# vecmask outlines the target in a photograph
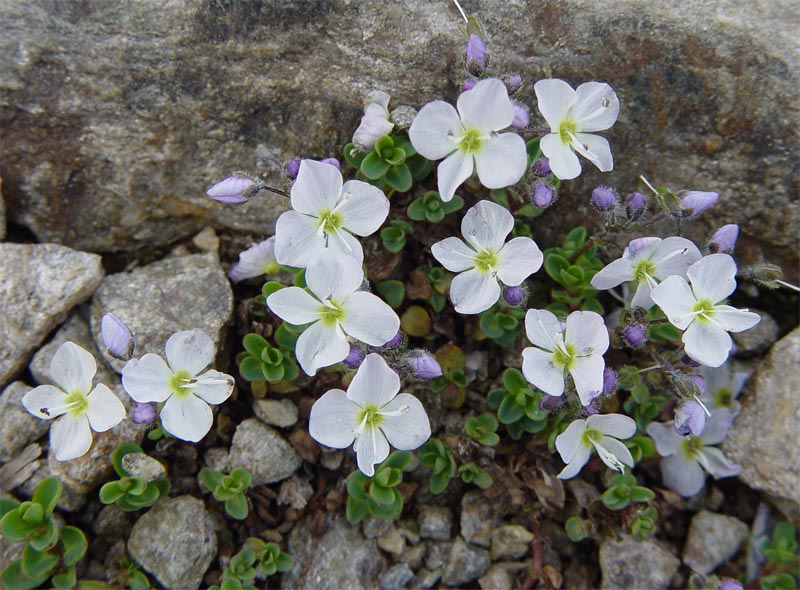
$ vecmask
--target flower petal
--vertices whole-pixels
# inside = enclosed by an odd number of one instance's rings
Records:
[[[707,256],[690,266],[687,273],[692,285],[692,289],[697,299],[707,299],[716,304],[727,298],[736,288],[735,274],[737,270],[736,265],[732,257],[726,254],[719,253]]]
[[[140,403],[165,401],[172,393],[169,387],[169,382],[173,375],[172,371],[160,356],[151,353],[145,355],[140,359],[132,359],[122,368],[122,385],[132,399]]]
[[[512,133],[505,133],[485,139],[480,151],[474,154],[475,163],[478,176],[482,185],[491,189],[507,187],[516,184],[520,180],[527,170],[527,155],[525,142],[519,135]]]
[[[391,205],[382,190],[365,182],[354,180],[344,183],[342,194],[342,199],[335,209],[342,216],[342,226],[350,232],[359,236],[367,236],[377,231],[386,219]]]
[[[690,497],[696,494],[702,490],[705,482],[705,473],[697,461],[690,461],[685,459],[679,453],[662,459],[660,465],[662,480],[665,486],[684,497]]]
[[[498,253],[498,264],[496,268],[497,276],[505,285],[516,286],[522,283],[526,278],[540,269],[543,262],[543,255],[537,245],[532,239],[525,237],[517,237],[506,243]]]
[[[571,460],[559,474],[557,474],[557,478],[562,479],[569,479],[577,475],[581,470],[584,465],[588,462],[591,455],[591,448],[581,446]]]
[[[585,133],[576,133],[576,141],[571,142],[571,146],[575,151],[589,160],[601,171],[606,172],[613,170],[613,158],[608,141],[603,137],[597,135]]]
[[[573,179],[580,175],[581,171],[581,165],[579,160],[572,148],[568,145],[563,143],[556,134],[549,134],[541,137],[540,146],[543,154],[548,158],[551,171],[559,180],[568,180]]]
[[[701,259],[702,255],[697,247],[693,242],[681,237],[672,236],[665,239],[658,245],[650,259],[656,268],[652,275],[661,280],[673,275],[685,277],[689,266]]]
[[[514,224],[514,219],[511,213],[503,206],[489,200],[481,200],[466,213],[461,224],[461,230],[465,240],[477,250],[489,249],[496,253],[502,249],[506,238],[513,228]]]
[[[727,331],[734,332],[740,332],[748,329],[754,326],[760,322],[761,318],[759,314],[745,310],[740,310],[728,305],[720,305],[715,307],[713,318]]]
[[[620,439],[627,439],[634,435],[637,429],[636,422],[630,417],[620,414],[596,414],[587,417],[587,427],[598,430],[605,435]]]
[[[84,414],[76,417],[66,414],[57,419],[51,426],[49,438],[51,447],[55,452],[55,458],[59,461],[68,461],[84,455],[92,445],[92,434],[88,419]]]
[[[364,292],[356,292],[351,295],[344,304],[345,317],[341,322],[341,326],[345,333],[358,340],[372,346],[381,346],[393,338],[397,333],[400,327],[400,320],[392,308],[378,297],[370,293]]]
[[[171,369],[175,372],[182,370],[188,372],[193,378],[214,361],[215,350],[214,345],[209,335],[199,329],[193,329],[174,333],[167,341],[165,347],[166,359]]]
[[[450,298],[457,312],[463,314],[476,314],[486,310],[499,300],[501,290],[496,279],[489,273],[483,273],[474,269],[459,273],[452,281],[450,287]]]
[[[125,407],[116,395],[105,384],[99,384],[87,395],[88,407],[86,412],[86,416],[92,429],[97,432],[103,432],[117,425],[125,418],[126,414]]]
[[[651,422],[646,429],[647,434],[652,438],[656,446],[658,453],[663,457],[671,456],[679,451],[684,439],[676,433],[672,423],[665,423]]]
[[[728,409],[724,408],[711,411],[711,416],[707,418],[705,427],[701,433],[700,438],[706,446],[718,444],[725,440],[729,431],[733,424],[733,415]]]
[[[381,408],[390,402],[400,390],[400,379],[397,373],[389,367],[385,360],[379,355],[371,352],[363,361],[348,387],[347,398],[362,408],[371,405]]]
[[[580,85],[576,90],[577,100],[570,114],[581,132],[590,132],[606,130],[616,122],[620,108],[619,100],[616,94],[608,84],[596,82],[588,82]]]
[[[645,280],[637,283],[636,290],[631,302],[631,308],[634,309],[640,307],[648,310],[655,304],[651,296],[652,288],[650,282]]]
[[[603,387],[603,373],[605,366],[604,358],[598,354],[594,354],[586,357],[578,357],[575,361],[569,372],[573,379],[575,387],[582,404],[586,406],[596,397],[602,393]]]
[[[460,272],[474,267],[474,258],[477,253],[462,240],[456,237],[449,237],[436,243],[431,246],[431,252],[438,262],[448,270],[454,272]]]
[[[716,479],[735,476],[741,473],[742,469],[740,465],[727,458],[720,449],[709,447],[705,447],[701,452],[699,461],[710,475]]]
[[[385,436],[378,428],[368,428],[355,440],[354,449],[357,454],[357,463],[360,470],[366,475],[370,477],[374,476],[374,465],[382,462],[388,457],[390,448]]]
[[[557,131],[561,122],[578,99],[578,95],[569,84],[562,80],[558,79],[544,79],[535,83],[534,88],[537,99],[537,106],[550,127],[552,131]]]
[[[562,329],[558,320],[554,314],[546,310],[529,309],[526,314],[525,319],[526,336],[533,345],[548,351],[552,351],[555,349],[554,336],[561,333]]]
[[[606,290],[619,285],[624,282],[634,280],[634,263],[628,258],[618,258],[606,266],[594,275],[591,281],[592,287],[599,290]]]
[[[564,391],[564,371],[554,366],[553,361],[553,353],[529,346],[522,351],[522,371],[527,381],[548,394],[554,396],[561,396]]]
[[[52,358],[50,368],[50,379],[65,392],[77,391],[86,394],[92,389],[92,381],[97,370],[94,356],[90,353],[75,343],[68,341],[61,345]]]
[[[447,202],[451,200],[459,186],[471,176],[474,168],[474,158],[457,150],[452,153],[440,163],[437,170],[438,180],[438,189],[442,201]]]
[[[301,268],[305,268],[318,254],[326,246],[325,237],[316,231],[320,219],[292,211],[286,211],[277,219],[276,227],[275,258],[279,264]]]
[[[347,355],[350,349],[346,336],[338,324],[330,328],[319,321],[310,325],[298,338],[295,352],[298,362],[303,370],[310,376],[314,376],[317,370],[322,367],[326,367],[342,361]]]
[[[317,217],[321,211],[333,209],[339,200],[342,192],[343,179],[340,171],[334,167],[324,163],[311,160],[302,160],[300,166],[297,178],[291,188],[291,204],[293,209],[298,212]]]
[[[169,398],[162,408],[160,415],[163,428],[175,437],[185,441],[196,442],[200,440],[210,431],[213,421],[213,416],[210,406],[200,398],[191,394],[180,396],[174,395]]]
[[[693,322],[695,317],[692,313],[696,301],[691,289],[686,280],[679,276],[674,275],[667,278],[651,291],[650,296],[655,303],[659,306],[668,318],[670,322],[678,328],[684,330]]]
[[[327,250],[309,265],[306,271],[306,282],[309,288],[320,301],[331,299],[339,302],[345,299],[360,287],[365,277],[360,263],[356,262],[353,258],[340,252]]]
[[[293,325],[303,325],[319,320],[322,303],[316,299],[303,289],[298,287],[287,287],[278,290],[269,295],[266,302],[270,310],[283,320]]]
[[[411,394],[401,393],[380,409],[384,412],[405,412],[397,416],[384,416],[380,426],[390,445],[400,450],[413,450],[417,448],[430,438],[431,430],[428,416],[420,401]]]
[[[357,418],[360,408],[348,398],[344,391],[335,389],[327,392],[315,402],[311,409],[309,420],[309,434],[319,443],[332,448],[342,449],[347,447],[354,442],[354,431],[358,426]]]
[[[196,382],[193,393],[207,403],[213,405],[219,404],[227,400],[233,391],[234,385],[234,381],[233,377],[224,373],[214,370],[209,370],[196,377]]]
[[[443,101],[434,101],[423,106],[414,119],[409,129],[409,138],[416,151],[428,160],[440,160],[457,149],[453,138],[461,135],[464,130],[459,114],[453,106]]]
[[[589,311],[574,311],[566,318],[565,342],[574,345],[579,356],[596,354],[601,355],[605,353],[609,346],[609,335],[603,318],[595,312]]]
[[[598,454],[605,464],[612,469],[619,470],[619,466],[612,461],[608,461],[609,457],[604,453],[599,450],[600,447],[613,456],[620,462],[630,467],[634,466],[634,460],[628,448],[623,443],[616,439],[608,436],[602,436],[599,441],[594,444]]]
[[[64,406],[66,399],[65,393],[59,389],[51,385],[41,385],[27,392],[22,399],[22,403],[28,412],[40,419],[52,419],[65,413],[66,409]]]
[[[582,448],[589,449],[583,442],[583,435],[587,428],[587,421],[579,418],[570,423],[566,429],[561,434],[556,437],[555,445],[562,459],[565,463],[570,463]]]
[[[509,127],[513,119],[513,105],[508,96],[508,92],[504,83],[496,77],[479,81],[470,91],[461,93],[457,101],[457,109],[465,129],[477,129],[483,134]]]
[[[713,367],[717,367],[721,365],[727,360],[732,344],[729,334],[721,327],[713,323],[703,323],[695,320],[684,333],[682,337],[687,355],[700,364]]]

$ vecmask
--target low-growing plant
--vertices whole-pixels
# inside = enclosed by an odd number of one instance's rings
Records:
[[[390,520],[397,518],[402,510],[403,506],[403,497],[397,487],[402,481],[402,473],[410,464],[412,457],[411,453],[407,451],[393,451],[387,459],[376,468],[373,477],[369,477],[359,470],[354,471],[347,479],[346,486],[348,493],[346,508],[346,515],[349,522],[356,524],[362,520],[367,514],[378,518]]]
[[[252,482],[252,477],[249,471],[243,468],[234,468],[228,476],[205,466],[199,473],[199,480],[205,488],[211,492],[215,500],[223,502],[227,513],[233,518],[239,520],[245,520],[249,511],[247,498],[245,494]]]
[[[264,541],[254,537],[249,537],[239,552],[231,558],[229,563],[223,572],[220,584],[211,586],[211,590],[256,590],[255,581],[265,579],[279,572],[289,572],[293,565],[293,560],[290,555],[282,551],[277,543]]]
[[[509,368],[504,371],[502,378],[503,387],[494,389],[489,392],[487,398],[489,406],[497,411],[497,416],[500,423],[504,424],[510,436],[514,439],[519,439],[524,432],[535,433],[542,431],[547,425],[549,412],[540,408],[541,395],[538,391],[533,389],[519,370],[514,368]]]
[[[298,368],[291,354],[279,348],[271,346],[267,340],[258,334],[251,333],[244,336],[243,341],[244,351],[238,355],[236,360],[242,377],[248,381],[265,381],[269,383],[277,383],[283,381],[292,381],[298,377]]]
[[[457,465],[453,455],[438,438],[433,438],[418,448],[417,453],[423,466],[428,467],[432,470],[429,480],[429,489],[431,493],[438,494],[444,491],[449,483],[450,479],[456,475],[457,471]]]
[[[500,439],[496,432],[499,424],[497,418],[493,415],[489,413],[485,413],[478,416],[474,416],[470,417],[465,420],[465,430],[468,436],[480,444],[487,446],[493,446],[498,443]]]
[[[113,467],[120,479],[103,484],[99,492],[99,500],[105,504],[115,504],[124,511],[134,511],[152,506],[161,498],[166,496],[170,488],[169,480],[161,473],[154,471],[147,473],[131,473],[125,467],[125,455],[143,454],[142,448],[135,443],[127,442],[119,445],[113,452],[111,456]]]

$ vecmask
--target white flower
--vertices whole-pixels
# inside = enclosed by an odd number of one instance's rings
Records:
[[[702,367],[699,372],[703,378],[705,386],[705,392],[701,395],[700,399],[709,410],[726,409],[731,412],[734,417],[738,415],[741,409],[741,404],[736,399],[741,392],[746,382],[752,374],[752,370],[744,367],[737,363],[730,360],[719,367]]]
[[[92,443],[92,430],[103,433],[121,422],[126,413],[123,404],[106,385],[98,384],[93,389],[92,384],[96,369],[96,362],[93,355],[73,342],[64,342],[52,357],[50,368],[50,378],[56,385],[41,385],[26,393],[21,401],[24,407],[39,419],[56,419],[50,429],[50,444],[58,461],[66,461],[82,456],[88,451]]]
[[[486,79],[477,83],[472,90],[462,93],[457,100],[457,110],[444,101],[435,101],[427,104],[419,111],[409,130],[409,139],[418,153],[430,160],[445,159],[438,167],[438,190],[443,201],[450,201],[458,187],[471,176],[475,167],[481,183],[488,188],[501,188],[513,185],[521,179],[527,169],[527,155],[524,139],[513,133],[497,134],[496,132],[510,126],[514,116],[514,108],[503,82],[497,79]]]
[[[400,321],[396,313],[384,302],[375,295],[359,290],[364,278],[361,266],[351,258],[338,252],[329,252],[314,261],[306,270],[306,283],[311,293],[298,287],[287,287],[272,293],[267,299],[267,305],[274,313],[287,322],[297,325],[310,324],[297,340],[295,354],[300,365],[307,374],[313,376],[319,368],[328,366],[344,360],[350,351],[347,335],[372,346],[380,346],[392,339],[399,331]]]
[[[209,404],[216,405],[226,401],[233,391],[234,380],[231,376],[215,370],[203,371],[214,359],[214,346],[210,337],[203,330],[193,329],[173,334],[167,341],[165,346],[166,362],[156,354],[146,354],[140,359],[131,359],[122,370],[122,384],[132,399],[140,403],[155,402],[164,404],[159,413],[164,430],[182,440],[197,442],[209,432],[213,422],[213,415]]]
[[[499,204],[485,200],[479,202],[467,212],[462,221],[461,229],[466,242],[456,237],[447,238],[433,245],[431,249],[433,255],[447,270],[461,273],[453,279],[450,288],[450,296],[457,312],[464,314],[476,314],[488,309],[499,299],[501,292],[498,280],[507,285],[516,286],[541,267],[543,260],[543,255],[534,241],[526,237],[517,237],[505,244],[505,238],[513,229],[514,219],[510,212]]]
[[[723,442],[732,423],[732,415],[727,409],[712,411],[700,436],[681,437],[675,430],[672,423],[650,423],[647,428],[647,433],[654,441],[659,454],[663,457],[660,464],[663,482],[665,486],[685,497],[693,496],[702,489],[705,479],[703,469],[716,479],[738,475],[741,471],[741,466],[731,461],[718,449],[712,446]]]
[[[603,356],[609,345],[609,336],[602,317],[597,313],[589,311],[574,311],[566,318],[566,327],[562,328],[556,316],[549,311],[529,309],[525,319],[526,336],[534,346],[523,349],[522,372],[529,382],[549,395],[558,396],[563,394],[565,385],[564,381],[566,371],[572,376],[581,404],[587,405],[602,392],[605,365]]]
[[[668,277],[652,291],[651,297],[661,308],[673,325],[685,331],[682,337],[687,355],[700,364],[713,367],[720,366],[727,358],[733,342],[727,332],[741,332],[757,324],[761,320],[758,314],[722,304],[736,288],[736,265],[729,255],[720,253],[707,256],[690,266],[687,272],[691,287],[684,278],[677,276]]]
[[[296,181],[291,188],[291,210],[282,214],[276,223],[275,257],[280,264],[296,267],[305,268],[315,256],[325,249],[340,251],[352,257],[360,264],[363,260],[363,252],[359,241],[352,235],[367,236],[375,232],[384,222],[389,210],[389,201],[381,190],[362,181],[352,180],[343,184],[341,172],[331,165],[310,160],[302,160]]]
[[[389,455],[389,445],[401,450],[414,450],[430,438],[431,431],[428,417],[422,405],[417,398],[407,393],[400,393],[400,378],[378,354],[373,353],[368,355],[353,378],[347,392],[337,389],[326,392],[312,407],[309,422],[309,433],[315,440],[327,446],[342,449],[353,443],[359,469],[368,476],[373,476],[375,464],[381,463]]]
[[[568,465],[556,476],[561,479],[568,479],[574,477],[588,461],[593,447],[607,467],[623,473],[625,465],[632,467],[634,463],[632,455],[626,446],[617,439],[629,439],[636,431],[636,423],[630,417],[618,414],[590,415],[586,420],[580,419],[573,421],[562,434],[556,438],[555,445],[562,459]]]
[[[601,290],[609,289],[627,281],[632,281],[637,284],[636,291],[631,304],[632,308],[640,307],[648,309],[654,304],[650,296],[651,290],[662,280],[672,275],[685,277],[688,267],[703,257],[698,248],[689,240],[679,237],[670,237],[663,240],[655,236],[633,239],[623,253],[622,257],[610,263],[593,277],[591,283],[594,288]]]
[[[233,283],[237,283],[245,279],[250,278],[277,273],[281,269],[275,258],[274,252],[275,244],[275,235],[247,249],[239,254],[239,261],[230,269],[229,276]]]
[[[374,91],[369,94],[370,100],[365,109],[359,126],[355,132],[352,139],[353,144],[365,150],[371,150],[374,146],[377,140],[386,135],[393,129],[394,125],[389,119],[388,105],[390,97],[387,93],[380,91]]]
[[[581,153],[603,172],[613,170],[613,158],[606,138],[590,133],[609,129],[615,122],[619,112],[619,100],[608,84],[595,82],[583,83],[575,90],[561,79],[545,79],[537,82],[534,87],[538,102],[538,107],[551,129],[551,133],[541,138],[540,148],[549,161],[553,174],[561,180],[575,179],[581,172],[581,165],[575,152]]]

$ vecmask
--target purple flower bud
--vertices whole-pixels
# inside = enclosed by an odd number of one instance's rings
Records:
[[[472,33],[469,37],[465,53],[465,59],[467,70],[472,74],[477,76],[482,72],[485,65],[486,55],[486,47],[482,39],[476,34]]]
[[[605,187],[597,187],[592,192],[591,199],[594,206],[601,211],[606,211],[612,209],[616,203],[616,195],[612,189]]]
[[[529,126],[530,121],[530,117],[528,111],[523,105],[513,104],[513,118],[511,124],[514,128],[523,129]]]
[[[697,436],[701,434],[705,426],[706,420],[706,412],[700,403],[694,400],[684,400],[676,408],[674,414],[674,427],[676,432],[682,436],[686,436],[690,434]]]
[[[739,229],[737,224],[727,224],[718,229],[711,237],[708,248],[711,253],[732,253],[734,249],[735,244],[738,237]]]
[[[518,75],[514,75],[505,79],[504,82],[506,86],[509,93],[513,93],[521,87],[522,82],[522,78]]]
[[[719,197],[718,193],[714,192],[686,191],[680,197],[682,209],[690,211],[690,215],[694,217],[699,215],[715,204]]]
[[[361,363],[364,357],[364,351],[359,347],[354,345],[350,345],[350,350],[348,354],[342,362],[348,367],[353,368],[357,368]]]
[[[605,395],[611,394],[615,390],[617,382],[617,378],[616,373],[613,369],[605,368],[603,374],[603,388],[602,393]]]
[[[339,170],[341,169],[341,165],[338,159],[334,158],[328,158],[321,160],[321,162],[335,167],[335,168]]]
[[[136,402],[132,412],[132,420],[138,424],[147,424],[153,422],[156,416],[156,409],[154,405],[150,403],[140,403]]]
[[[626,213],[627,217],[630,221],[634,221],[638,219],[644,211],[646,204],[643,193],[635,192],[630,195],[626,204]]]
[[[534,173],[540,176],[547,176],[552,174],[548,158],[543,157],[537,160],[534,164],[533,169]]]
[[[465,92],[471,90],[477,83],[476,81],[472,80],[468,80],[463,83],[462,87],[462,91]]]
[[[585,406],[584,407],[584,411],[585,411],[587,415],[593,415],[598,414],[600,410],[594,405],[595,404],[591,402]]]
[[[525,293],[522,287],[518,286],[506,286],[503,291],[503,297],[505,301],[509,304],[513,306],[520,304],[524,298]]]
[[[301,160],[297,159],[293,159],[288,161],[285,165],[285,171],[288,177],[293,180],[296,179],[300,168]]]
[[[432,379],[442,375],[442,369],[438,362],[429,354],[424,352],[410,358],[409,357],[408,363],[412,370],[415,377],[419,379]]]
[[[743,590],[743,585],[737,581],[732,579],[727,579],[720,582],[718,586],[718,590]]]
[[[697,386],[701,395],[705,394],[706,390],[706,383],[704,378],[700,374],[690,375],[690,378]]]
[[[545,208],[552,204],[554,197],[554,190],[552,186],[542,181],[535,183],[531,197],[532,203],[538,207]]]
[[[565,401],[563,396],[551,396],[543,393],[539,404],[539,408],[543,410],[550,411],[556,411],[564,405]]]
[[[395,348],[401,344],[403,340],[403,332],[399,330],[390,340],[383,345],[386,348]]]
[[[637,238],[630,241],[628,247],[627,245],[628,254],[632,256],[633,255],[640,250],[660,241],[660,238],[654,237],[640,237],[642,238]]]
[[[644,327],[637,325],[630,325],[624,329],[624,337],[627,344],[634,348],[641,346],[644,342],[646,338]]]
[[[220,203],[233,205],[245,203],[249,200],[250,196],[247,191],[254,184],[250,179],[239,176],[232,176],[217,183],[206,191],[207,195]]]
[[[117,316],[112,313],[106,313],[101,320],[101,336],[105,347],[112,356],[121,360],[128,360],[133,357],[134,345],[134,339],[130,330]]]

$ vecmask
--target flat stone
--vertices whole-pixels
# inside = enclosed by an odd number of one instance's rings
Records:
[[[61,495],[57,504],[57,507],[66,512],[76,512],[84,507],[87,499],[87,494],[76,491],[73,487],[63,482],[64,483]],[[48,463],[49,462],[42,462],[41,466],[32,474],[30,478],[17,488],[20,495],[28,498],[32,497],[37,486],[45,479],[54,475]]]
[[[420,538],[444,541],[451,539],[453,519],[452,511],[448,507],[432,505],[420,505],[418,518]]]
[[[452,586],[458,586],[469,583],[483,575],[488,569],[491,564],[490,556],[487,550],[477,546],[467,544],[459,537],[453,543],[447,564],[442,575],[442,583]]]
[[[115,504],[103,506],[93,523],[93,529],[96,535],[113,542],[119,539],[127,539],[133,526],[131,513],[123,511]]]
[[[800,328],[796,328],[774,345],[748,382],[739,400],[742,404],[741,411],[723,444],[723,450],[728,457],[742,465],[742,472],[738,477],[753,489],[764,491],[775,496],[795,515],[800,512],[800,446],[786,442],[796,440],[800,427],[800,346]]]
[[[445,542],[428,542],[425,558],[425,566],[431,570],[436,570],[444,567],[447,563],[453,544],[452,540]]]
[[[511,590],[513,581],[511,576],[504,567],[497,565],[492,565],[489,569],[483,576],[479,578],[478,582],[480,586],[481,590]]]
[[[638,541],[627,535],[622,535],[619,539],[605,538],[600,546],[599,555],[603,590],[625,590],[633,588],[645,588],[653,590],[663,590],[668,587],[680,564],[678,559],[654,540],[648,539]]]
[[[374,589],[386,562],[378,548],[375,540],[367,539],[361,534],[360,529],[349,524],[343,516],[329,522],[320,536],[310,529],[313,520],[307,517],[298,522],[289,535],[289,553],[294,557],[294,567],[288,574],[284,575],[282,587],[286,589],[306,590],[310,588],[317,590],[361,590]]]
[[[70,310],[90,297],[100,283],[104,273],[101,264],[101,257],[54,244],[22,244],[0,243],[0,350],[0,387],[25,366],[31,354],[57,325],[64,320]]]
[[[704,510],[697,513],[692,519],[683,553],[683,562],[695,571],[704,575],[709,574],[721,564],[735,555],[747,538],[749,533],[749,526],[735,517],[709,512]]]
[[[379,586],[380,590],[400,590],[406,587],[406,585],[414,579],[414,573],[407,564],[402,563],[391,566],[379,579]]]
[[[487,501],[482,491],[469,491],[462,497],[462,507],[460,519],[461,536],[468,542],[485,547],[490,547],[491,532],[495,525],[494,518],[492,512],[492,507]]]
[[[270,399],[259,399],[254,402],[253,407],[256,417],[266,424],[283,428],[287,428],[292,426],[297,423],[299,414],[297,406],[291,400],[287,399],[276,400]]]
[[[383,550],[394,555],[399,555],[403,554],[406,548],[406,542],[404,537],[400,533],[396,527],[392,526],[389,531],[377,538],[378,545]]]
[[[144,570],[153,575],[165,588],[198,589],[204,575],[217,553],[217,539],[212,522],[203,502],[191,496],[185,496],[162,499],[140,518],[133,527],[127,545],[130,555]]]
[[[736,333],[731,333],[735,346],[736,355],[748,357],[763,354],[777,341],[780,329],[778,324],[774,318],[768,313],[759,309],[750,308],[749,311],[757,313],[761,317],[761,321],[750,329]]]
[[[0,395],[0,456],[0,463],[4,463],[14,458],[21,450],[47,433],[50,426],[50,421],[37,418],[26,410],[21,401],[24,395],[33,388],[21,382],[12,382]]]
[[[529,530],[522,526],[518,525],[507,525],[496,529],[492,531],[490,553],[492,561],[507,559],[513,560],[521,557],[530,552],[530,544],[534,536]]]
[[[426,568],[422,568],[415,577],[413,587],[423,589],[433,588],[436,583],[442,578],[442,569],[431,570]]]
[[[230,283],[222,268],[215,252],[166,259],[126,272],[107,276],[100,285],[92,301],[91,314],[91,328],[95,343],[109,365],[119,373],[125,363],[105,352],[100,332],[100,320],[105,313],[112,312],[129,327],[135,338],[135,354],[138,359],[148,352],[163,356],[167,339],[175,332],[197,328],[206,332],[211,338],[217,351],[221,349],[225,329],[232,319],[233,299]]]
[[[240,423],[234,435],[230,451],[223,463],[226,473],[239,466],[249,470],[253,478],[253,486],[281,481],[289,477],[299,469],[302,463],[302,458],[286,440],[275,430],[265,425],[255,418],[250,418]]]

